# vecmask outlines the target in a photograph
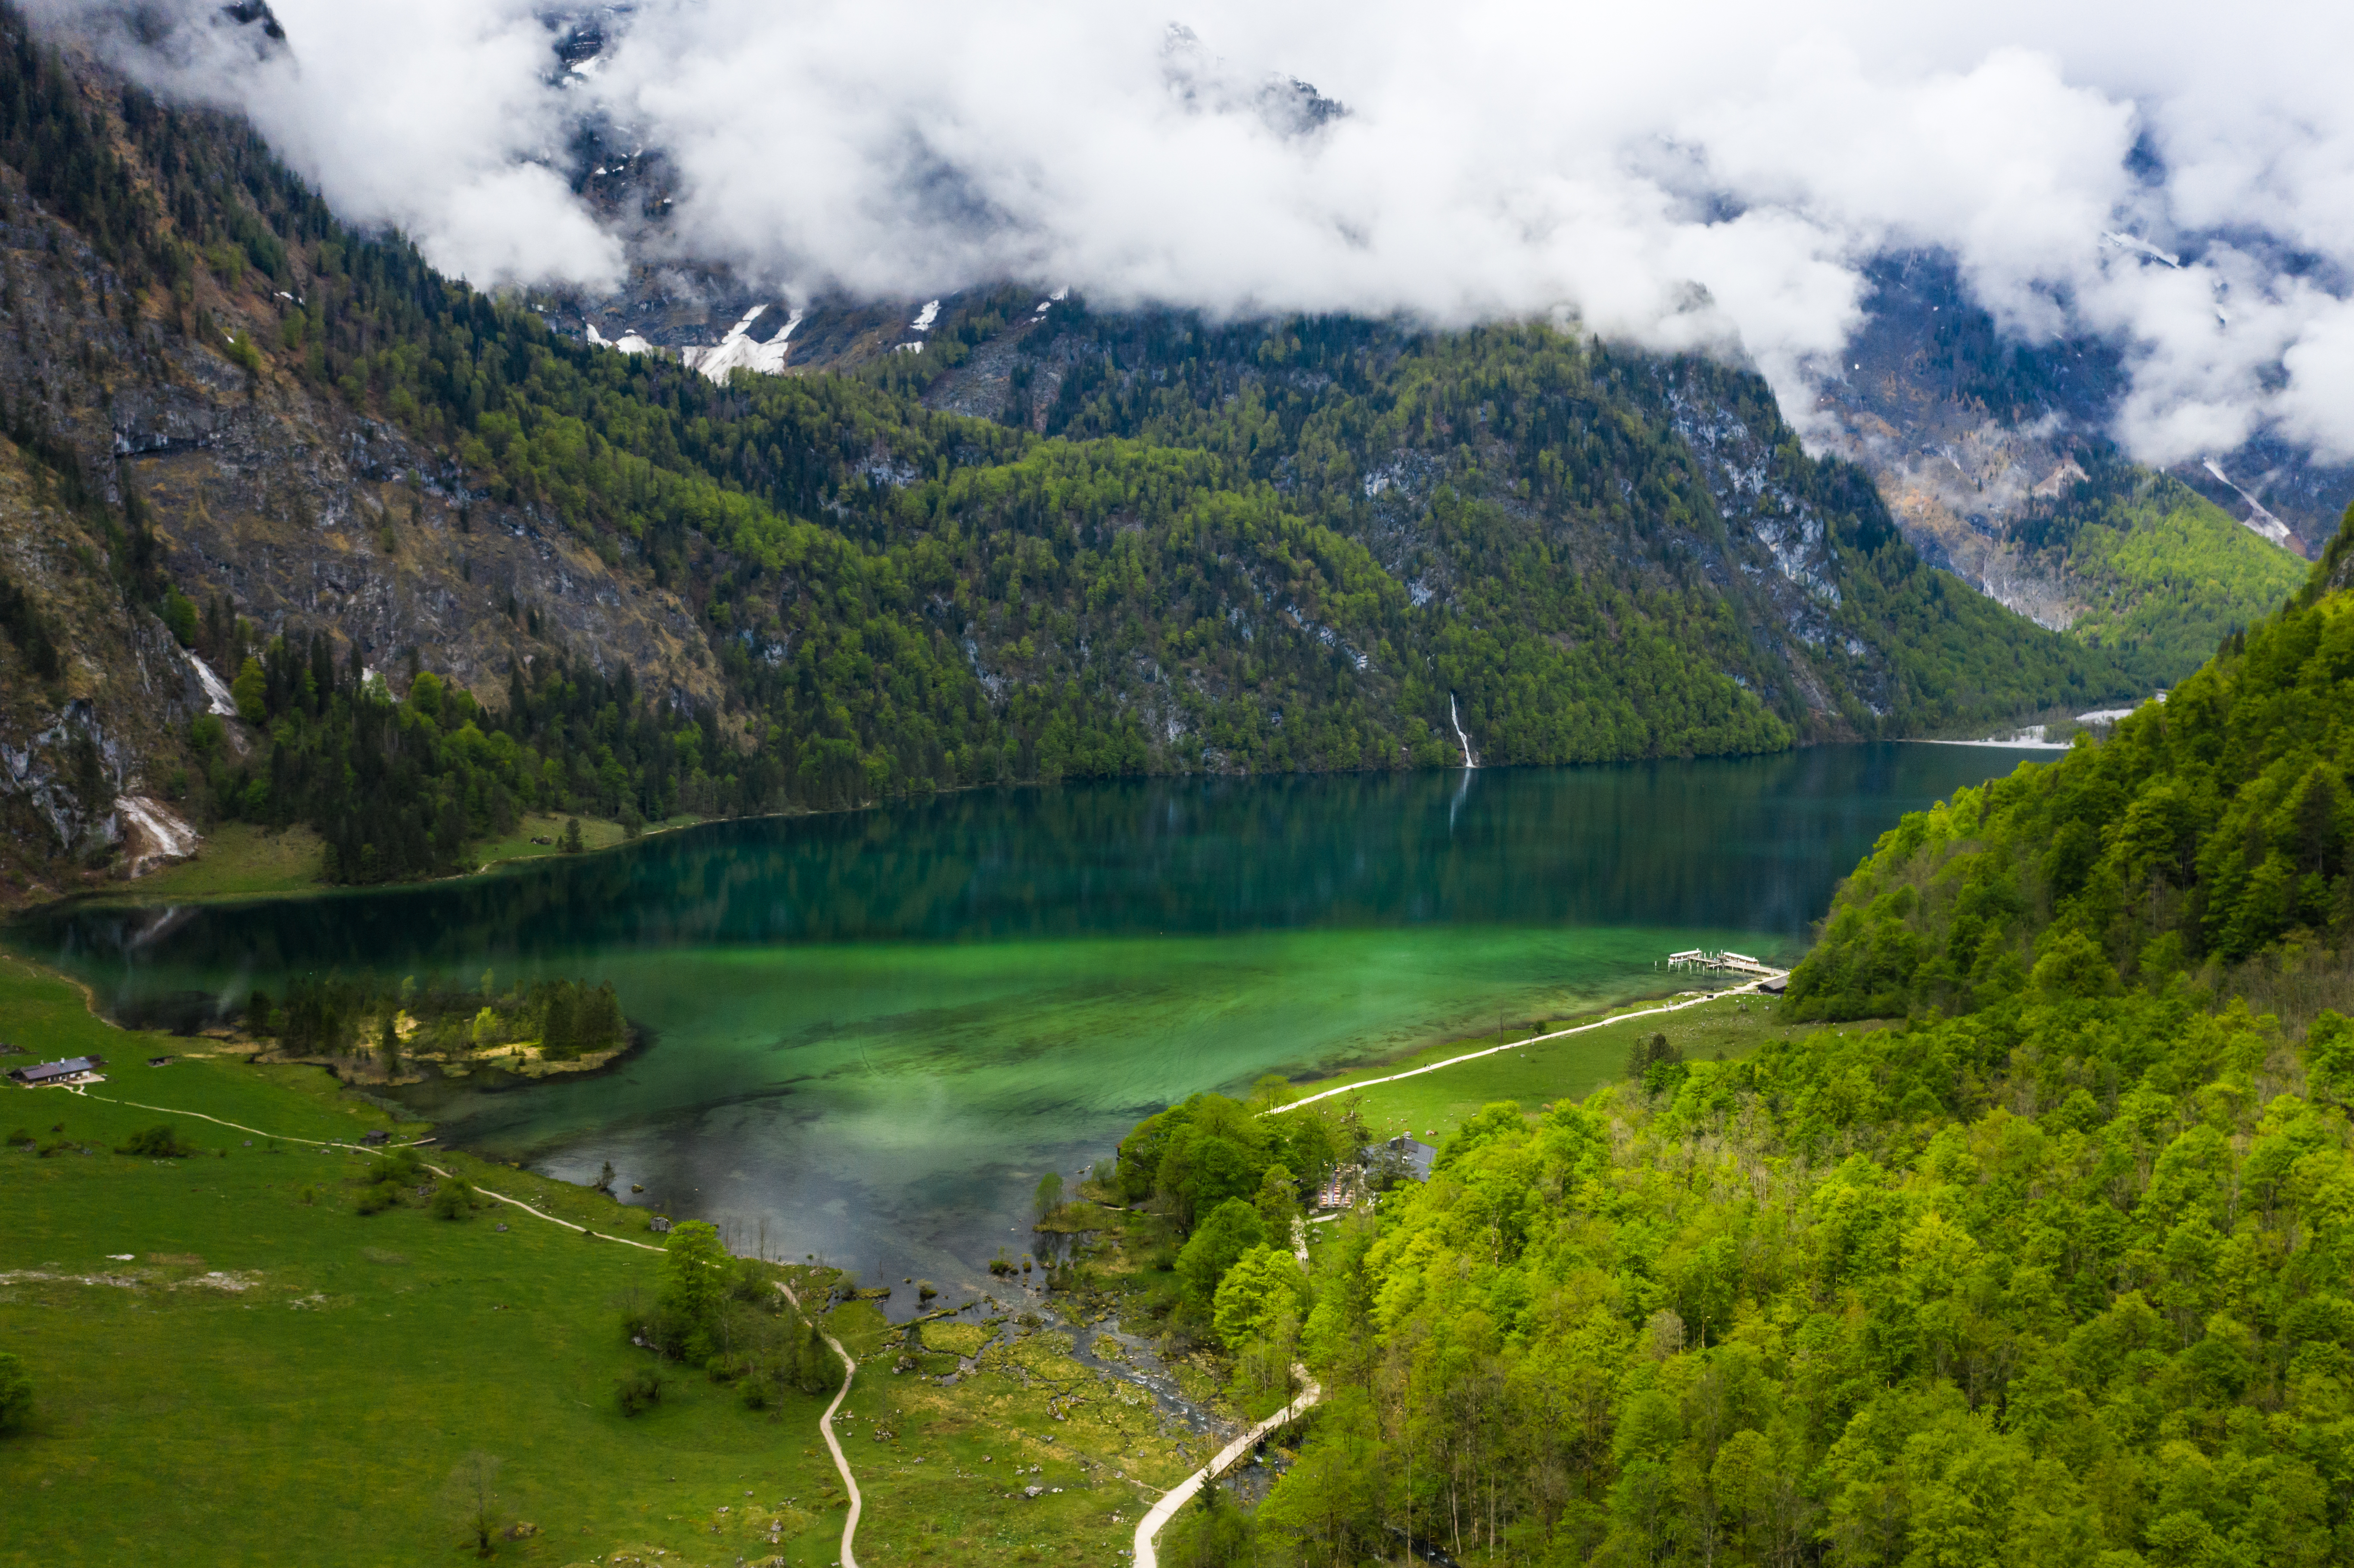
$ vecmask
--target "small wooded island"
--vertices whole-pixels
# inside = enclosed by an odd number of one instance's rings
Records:
[[[257,1048],[260,1061],[315,1063],[331,1066],[341,1077],[393,1086],[420,1082],[430,1075],[459,1078],[486,1068],[531,1078],[576,1074],[603,1067],[629,1050],[635,1038],[612,984],[569,980],[519,982],[500,992],[487,969],[475,986],[419,982],[411,975],[391,990],[371,980],[303,977],[292,981],[281,1001],[259,988],[250,994],[243,1022],[242,1042]]]

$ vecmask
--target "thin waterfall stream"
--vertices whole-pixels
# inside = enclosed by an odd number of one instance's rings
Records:
[[[1478,764],[1467,735],[1460,723],[1455,694],[1450,692],[1450,720],[1457,731],[1465,759],[1466,769],[1477,768]]]

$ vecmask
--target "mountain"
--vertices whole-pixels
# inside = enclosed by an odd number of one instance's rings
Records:
[[[1964,281],[1956,256],[1935,249],[1885,250],[1865,262],[1860,327],[1833,365],[1784,370],[1786,411],[1811,447],[1857,460],[1872,471],[1906,538],[1927,558],[2056,630],[2139,609],[2206,620],[2193,572],[2177,563],[2117,602],[2103,579],[2070,576],[2012,538],[2012,524],[2077,471],[2103,467],[2111,432],[2123,425],[2141,375],[2162,358],[2122,329],[2031,344],[2000,329]],[[787,297],[730,270],[741,242],[698,230],[716,216],[690,217],[698,196],[660,138],[604,84],[629,48],[659,50],[672,26],[631,5],[536,10],[544,75],[522,90],[548,143],[519,156],[570,187],[558,205],[593,219],[626,262],[626,279],[605,292],[541,300],[551,324],[582,340],[671,352],[721,381],[734,369],[848,368],[924,341],[939,312],[957,313],[960,298]],[[2354,490],[2354,471],[2264,430],[2235,447],[2172,464],[2171,476],[2260,534],[2301,559],[2326,538]],[[186,80],[201,56],[208,90],[232,97],[267,75],[284,79],[301,55],[262,7],[143,7],[135,22],[106,7],[83,21],[110,52],[162,79]],[[1160,85],[1185,115],[1224,119],[1267,146],[1311,158],[1331,128],[1352,120],[1349,109],[1292,77],[1239,74],[1183,26],[1169,26],[1155,60]],[[2293,292],[2317,261],[2259,230],[2183,232],[2180,256],[2115,228],[2087,235],[2120,286],[2137,270],[2161,291],[2187,267],[2221,290],[2237,262],[2260,260]],[[941,182],[918,205],[977,230],[994,223],[951,156],[907,177]],[[2147,133],[2130,159],[2136,181],[2163,180],[2163,159]],[[2265,328],[2218,302],[2210,326],[2225,336]],[[2170,525],[2136,547],[2147,555],[2170,546],[2182,530]],[[1693,191],[1729,215],[1741,205],[1727,193]],[[2204,647],[2162,669],[2160,681],[2186,673]],[[511,39],[529,52],[534,33]]]
[[[2202,987],[2254,992],[2296,1016],[2354,1000],[2339,952],[2354,927],[2354,885],[2347,853],[2354,830],[2348,714],[2354,661],[2354,507],[2290,603],[2239,633],[2167,699],[2125,718],[2106,742],[2059,765],[1967,791],[1888,835],[1838,895],[1821,943],[1792,974],[1789,999],[1801,1015],[1837,1018],[1988,1007],[2052,970],[2105,991],[2106,970],[2156,991],[2182,972],[2200,972]],[[2263,959],[2254,975],[2232,971]]]
[[[2119,504],[2108,524],[2133,535],[2143,512],[2130,502],[2157,471],[2119,462],[2108,439],[2133,386],[2130,353],[2108,338],[2077,336],[2032,346],[2006,334],[1965,285],[1951,257],[1937,251],[1894,251],[1869,264],[1861,324],[1836,365],[1790,414],[1810,444],[1866,467],[1908,541],[1926,558],[2040,623],[2089,641],[2120,620],[2179,617],[2202,633],[2218,616],[2237,626],[2275,604],[2354,494],[2354,468],[2327,462],[2269,434],[2171,466],[2165,475],[2206,503],[2165,507],[2128,551],[2152,568],[2130,582],[2105,571],[2082,572],[2018,535],[2079,475],[2098,469]],[[669,220],[678,185],[663,151],[588,112],[564,166],[574,191],[633,258],[629,280],[611,294],[550,299],[550,320],[575,335],[675,353],[721,380],[734,369],[848,368],[926,341],[940,313],[970,315],[969,297],[895,301],[771,298],[710,260]],[[1054,387],[1066,366],[1023,340],[1038,323],[1014,310],[991,336],[982,384],[959,388],[949,407],[1046,427],[1038,397],[1003,395],[1015,375]],[[602,11],[548,17],[564,82],[587,81],[624,37],[630,17]],[[2152,685],[2180,678],[2213,647],[2212,638],[2158,652],[2144,639],[2137,666]],[[1192,95],[1208,77],[1197,43],[1173,35],[1163,65],[1172,92]],[[2255,593],[2211,593],[2207,568],[2221,549]],[[1317,124],[1344,111],[1303,84],[1277,79],[1263,94],[1304,93]],[[2105,240],[2147,270],[2178,266],[2178,259],[2112,234]],[[2278,559],[2221,543],[2226,516],[2277,548]],[[1260,104],[1267,128],[1285,135],[1302,117]],[[1044,287],[1035,291],[1039,314],[1051,302]]]
[[[2232,518],[2206,497],[2168,474],[2089,450],[2084,454],[2090,471],[2069,465],[2057,485],[2009,519],[2005,544],[2017,563],[2065,591],[2072,614],[2064,629],[2073,638],[2107,652],[2147,689],[2168,686],[2196,668],[2228,635],[2262,619],[2299,588],[2306,574],[2303,562]]]
[[[1943,256],[1906,253],[1873,265],[1864,323],[1843,355],[1845,372],[1822,383],[1808,428],[1827,448],[1871,469],[1898,524],[1924,556],[2041,624],[2095,639],[2120,619],[2179,619],[2200,633],[2140,666],[2157,684],[2188,674],[2215,644],[2206,633],[2218,616],[2242,626],[2277,603],[2302,577],[2304,560],[2327,540],[2354,493],[2354,469],[2321,462],[2269,437],[2159,472],[2125,459],[2105,437],[2129,388],[2124,355],[2100,338],[2064,339],[2038,347],[2007,340]],[[2139,576],[2084,567],[2052,548],[2053,514],[2094,507],[2147,566]],[[2219,573],[2228,585],[2217,595],[2206,587]]]
[[[1848,350],[1853,370],[1821,388],[1806,437],[1870,472],[1897,528],[1918,553],[2004,606],[2092,647],[2132,647],[2126,663],[2147,691],[2194,670],[2223,633],[2271,609],[2301,580],[2306,556],[2354,492],[2354,472],[2262,446],[2161,471],[2126,459],[2105,436],[2126,386],[2117,355],[2100,342],[2070,343],[2038,351],[2006,344],[1946,266],[1929,257],[1881,268],[1867,324]],[[826,298],[796,306],[715,272],[699,276],[704,293],[680,293],[676,273],[648,270],[642,282],[610,297],[549,296],[544,313],[557,330],[641,352],[672,355],[718,381],[734,373],[857,369],[931,343],[954,343],[955,366],[922,391],[927,405],[1054,434],[1066,433],[1071,415],[1057,405],[1066,379],[1102,375],[1097,326],[1075,334],[1068,295],[1009,288],[894,302]],[[2218,474],[2247,473],[2259,454],[2265,461],[2245,493]],[[2074,550],[2080,519],[2098,516],[2101,530]],[[2270,494],[2279,516],[2253,496]]]
[[[237,120],[165,104],[84,58],[54,53],[9,16],[0,101],[10,291],[1,340],[18,451],[106,544],[77,553],[52,508],[11,516],[17,593],[64,659],[49,676],[12,640],[11,793],[79,803],[16,831],[19,876],[114,853],[128,812],[313,825],[345,880],[454,869],[467,842],[532,810],[638,817],[836,807],[937,789],[1116,773],[1545,763],[1758,750],[2097,703],[2128,689],[2113,662],[1967,592],[1905,546],[1861,470],[1807,457],[1755,375],[1514,325],[1453,334],[1337,318],[1215,325],[1179,313],[1095,316],[1081,297],[1003,288],[920,306],[804,310],[775,357],[800,375],[742,376],[796,313],[743,313],[698,364],[593,344],[557,300],[487,297],[434,274],[404,241],[351,232]],[[76,608],[105,582],[122,606],[110,620]]]

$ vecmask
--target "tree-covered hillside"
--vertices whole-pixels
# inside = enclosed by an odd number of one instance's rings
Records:
[[[2092,472],[2011,523],[2010,536],[2031,558],[2066,586],[2087,608],[2069,628],[2071,635],[2110,654],[2123,671],[2148,689],[2162,688],[2199,666],[2224,638],[2275,609],[2304,580],[2307,564],[2255,534],[2180,482],[2113,456],[2094,462]]]
[[[2207,962],[2231,967],[2285,947],[2293,955],[2342,944],[2354,920],[2347,853],[2354,820],[2346,775],[2354,765],[2354,597],[2327,586],[2344,562],[2349,535],[2342,531],[2304,589],[2278,612],[2232,636],[2221,652],[2160,704],[2141,707],[2105,744],[2083,747],[2056,767],[2029,767],[1904,821],[1842,887],[1819,945],[1791,976],[1791,1003],[1808,1016],[1840,1018],[1942,1009],[1962,1012],[2014,993],[2048,968],[2115,973],[2153,986]]]
[[[1840,1018],[1897,1015],[1893,1027],[1820,1029],[1727,1063],[1655,1054],[1640,1079],[1539,1114],[1491,1106],[1446,1143],[1427,1184],[1405,1183],[1320,1248],[1312,1277],[1294,1280],[1262,1257],[1268,1165],[1316,1153],[1307,1134],[1203,1103],[1166,1114],[1123,1146],[1123,1170],[1181,1233],[1179,1298],[1208,1304],[1202,1333],[1248,1370],[1302,1355],[1327,1392],[1295,1463],[1253,1511],[1195,1510],[1177,1527],[1172,1561],[1321,1564],[1394,1560],[1406,1538],[1460,1562],[1779,1564],[2091,1563],[2103,1567],[2338,1563],[2354,1552],[2354,1080],[2344,775],[2354,696],[2354,514],[2302,593],[2111,737],[1906,820],[1858,871],[1791,988],[1795,1006]]]

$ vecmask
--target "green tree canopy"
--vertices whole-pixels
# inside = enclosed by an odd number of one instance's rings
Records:
[[[1230,1348],[1237,1348],[1267,1330],[1279,1316],[1288,1315],[1295,1324],[1309,1309],[1310,1283],[1291,1253],[1284,1246],[1259,1245],[1244,1252],[1230,1266],[1214,1292],[1213,1323],[1218,1338]]]
[[[1205,1318],[1210,1314],[1220,1281],[1241,1255],[1268,1241],[1266,1228],[1254,1206],[1241,1198],[1228,1198],[1209,1213],[1177,1255],[1176,1271],[1185,1302]]]
[[[676,1223],[669,1234],[661,1271],[661,1301],[663,1311],[675,1316],[686,1333],[709,1325],[715,1319],[726,1290],[729,1277],[728,1257],[716,1227],[706,1221],[692,1220]]]

